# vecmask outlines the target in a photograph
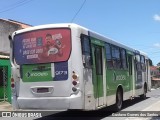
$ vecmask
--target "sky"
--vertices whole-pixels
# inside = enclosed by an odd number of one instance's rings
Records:
[[[68,23],[72,22],[80,25],[114,40],[121,43],[133,48],[140,50],[144,52],[149,56],[155,66],[160,60],[160,0],[1,0],[0,7],[0,18],[9,19],[15,20],[35,26],[45,24],[64,23]]]

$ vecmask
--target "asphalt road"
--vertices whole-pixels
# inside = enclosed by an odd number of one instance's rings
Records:
[[[158,116],[160,113],[160,89],[155,89],[148,93],[147,94],[147,98],[144,100],[143,100],[139,98],[135,98],[134,100],[130,101],[131,100],[124,101],[123,105],[123,109],[119,112],[121,113],[113,112],[112,110],[113,106],[108,107],[100,110],[92,111],[69,111],[54,113],[51,115],[46,116],[38,119],[36,120],[43,120],[47,119],[54,120],[75,120],[90,120],[88,119],[97,120],[152,120],[152,119],[156,120],[160,120],[160,116]]]

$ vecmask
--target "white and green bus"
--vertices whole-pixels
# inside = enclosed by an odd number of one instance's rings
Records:
[[[11,53],[10,57],[12,68],[12,76],[11,80],[13,109],[25,109],[56,110],[66,110],[70,109],[87,110],[94,110],[113,105],[115,105],[116,110],[121,110],[124,101],[139,96],[145,98],[147,92],[151,89],[151,85],[149,63],[149,58],[143,53],[137,50],[133,49],[115,41],[114,41],[88,29],[75,24],[51,24],[47,25],[37,26],[15,31],[10,38],[11,46]]]

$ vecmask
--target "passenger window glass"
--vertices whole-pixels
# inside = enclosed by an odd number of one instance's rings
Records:
[[[141,63],[142,71],[144,71],[145,73],[146,69],[145,58],[144,56],[141,56]]]
[[[112,47],[112,56],[113,64],[114,68],[120,68],[121,67],[121,63],[120,54],[119,47],[113,46]]]
[[[84,66],[84,67],[89,68],[91,68],[91,51],[90,40],[88,36],[82,35],[81,38],[82,52],[82,58]]]
[[[83,55],[90,55],[90,45],[89,38],[85,37],[83,37],[82,42],[82,49]]]
[[[136,67],[138,71],[141,71],[141,67],[140,56],[138,53],[136,56]]]
[[[121,56],[122,62],[122,66],[125,70],[127,67],[127,61],[126,50],[125,49],[121,49]]]
[[[106,58],[107,62],[106,60],[107,64],[108,69],[109,68],[113,68],[112,60],[111,55],[111,49],[110,44],[106,44]]]

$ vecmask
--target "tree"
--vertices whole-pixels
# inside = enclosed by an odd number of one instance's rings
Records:
[[[160,62],[156,65],[159,66],[160,66]]]

